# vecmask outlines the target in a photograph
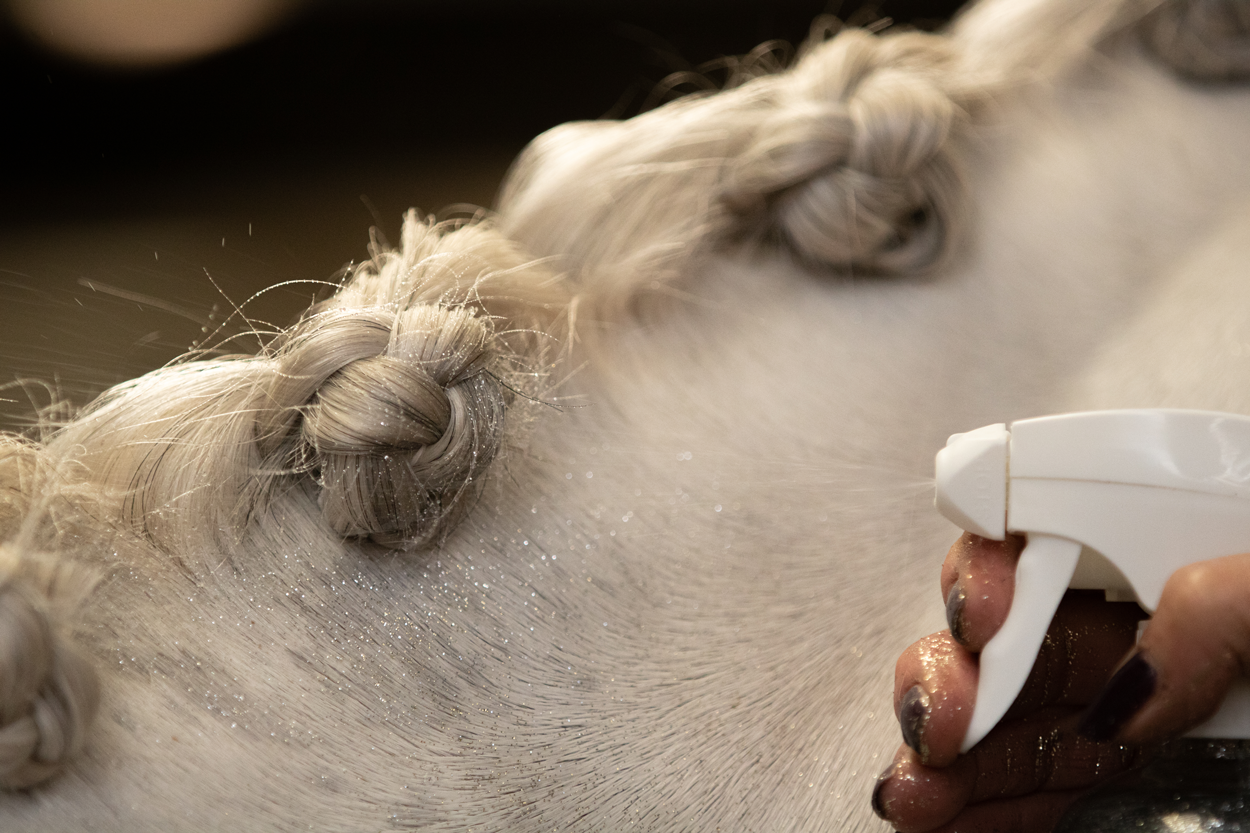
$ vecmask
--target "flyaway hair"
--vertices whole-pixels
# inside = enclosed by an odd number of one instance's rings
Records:
[[[397,250],[373,244],[370,259],[348,273],[340,288],[250,355],[181,361],[111,389],[41,444],[0,434],[0,788],[23,789],[56,774],[83,744],[101,696],[94,666],[74,646],[73,628],[98,581],[126,559],[96,545],[112,536],[134,553],[179,570],[198,589],[210,587],[213,569],[235,569],[315,538],[336,558],[346,549],[423,550],[445,545],[509,455],[520,455],[531,415],[553,388],[553,368],[567,352],[579,303],[604,324],[644,290],[698,271],[709,256],[742,245],[772,246],[829,275],[923,275],[950,263],[970,223],[964,159],[1000,92],[1057,77],[1101,45],[1129,39],[1187,77],[1217,82],[1250,75],[1250,4],[1229,0],[1026,1],[986,0],[954,23],[948,35],[844,30],[814,39],[794,67],[719,93],[682,99],[628,121],[575,123],[546,132],[519,157],[502,192],[499,219],[440,225],[408,213]],[[128,610],[95,620],[102,627],[130,627]],[[135,578],[127,591],[147,592]]]
[[[966,235],[969,211],[964,161],[982,126],[993,122],[994,98],[1033,84],[1047,84],[1085,62],[1090,50],[1126,40],[1142,44],[1182,74],[1209,80],[1244,77],[1250,69],[1250,10],[1238,0],[1126,0],[1122,2],[985,0],[954,21],[948,35],[903,31],[874,35],[862,29],[815,29],[796,66],[715,94],[688,96],[626,121],[579,122],[559,126],[538,137],[516,161],[500,197],[501,229],[537,255],[555,257],[606,309],[626,305],[639,291],[676,278],[703,255],[736,241],[780,248],[810,267],[836,274],[913,275],[930,273],[948,263]]]
[[[984,94],[959,71],[958,55],[947,37],[914,32],[877,36],[856,28],[809,45],[796,67],[711,96],[690,96],[625,122],[584,122],[557,127],[537,139],[517,161],[501,198],[501,228],[535,253],[552,255],[584,281],[588,275],[622,293],[677,274],[683,264],[713,244],[737,241],[771,242],[818,269],[849,273],[910,274],[933,270],[948,258],[961,234],[965,188],[959,151],[968,122]]]
[[[179,363],[111,389],[51,442],[52,451],[75,460],[125,527],[170,553],[229,551],[247,525],[274,522],[265,515],[276,494],[303,490],[319,503],[327,527],[340,536],[366,538],[392,548],[411,549],[440,543],[472,504],[491,465],[517,421],[508,417],[508,406],[519,397],[539,395],[555,346],[555,328],[567,304],[558,279],[482,223],[456,228],[423,222],[410,212],[399,251],[374,250],[373,258],[356,268],[337,295],[309,310],[295,326],[279,334],[258,355]]]
[[[43,449],[18,437],[0,435],[0,570],[0,788],[23,789],[54,776],[81,747],[99,705],[99,681],[93,664],[74,646],[72,626],[78,608],[94,588],[97,573],[93,567],[70,560],[53,551],[57,544],[55,528],[59,513],[50,505],[60,501]]]
[[[58,553],[68,535],[49,508],[59,501],[114,535],[137,536],[193,575],[201,575],[232,553],[250,528],[259,528],[259,540],[280,540],[276,529],[320,516],[324,535],[361,539],[403,550],[439,545],[471,507],[497,457],[523,433],[525,407],[543,394],[558,348],[568,301],[561,280],[481,221],[467,225],[426,223],[409,211],[398,251],[372,245],[372,258],[352,271],[340,290],[252,355],[177,363],[113,388],[42,445],[10,436],[0,437],[0,729],[0,787],[23,789],[51,777],[80,748],[99,703],[99,684],[93,665],[74,648],[70,626],[108,559],[81,562]],[[310,502],[315,510],[272,516],[279,499]]]

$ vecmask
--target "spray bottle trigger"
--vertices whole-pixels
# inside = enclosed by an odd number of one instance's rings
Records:
[[[1065,538],[1042,534],[1029,534],[1016,569],[1015,588],[1011,608],[1003,625],[981,653],[977,696],[971,719],[960,750],[965,754],[995,727],[1022,689],[1036,659],[1048,628],[1076,569],[1082,547],[1080,543]]]

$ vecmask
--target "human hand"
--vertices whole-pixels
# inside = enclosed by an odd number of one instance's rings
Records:
[[[1020,539],[997,542],[966,534],[952,547],[943,566],[941,582],[951,629],[922,639],[903,652],[896,667],[895,706],[905,741],[872,793],[876,812],[904,833],[955,830],[967,833],[980,830],[1049,831],[1064,810],[1085,788],[1136,763],[1142,755],[1140,744],[1122,744],[1119,740],[1145,741],[1162,736],[1130,717],[1148,696],[1137,662],[1127,662],[1110,685],[1105,681],[1133,645],[1141,609],[1133,603],[1107,603],[1098,591],[1069,591],[1054,618],[1024,689],[1000,724],[966,756],[957,754],[972,713],[978,678],[977,655],[1002,624],[1013,600],[1015,566],[1023,543]],[[1176,724],[1164,722],[1162,735],[1175,730]],[[1178,610],[1193,603],[1182,598]]]

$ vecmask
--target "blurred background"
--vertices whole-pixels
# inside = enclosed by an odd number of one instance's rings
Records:
[[[235,334],[287,324],[346,262],[363,258],[371,225],[393,241],[409,205],[433,213],[460,203],[489,206],[512,158],[536,133],[567,120],[629,116],[724,78],[724,60],[775,39],[771,54],[783,64],[819,15],[834,14],[853,23],[937,28],[961,5],[949,0],[883,0],[871,3],[816,0],[470,0],[35,0],[0,0],[0,89],[5,122],[0,182],[0,429],[28,428],[53,401],[82,405],[100,391],[209,343],[225,352],[256,349],[256,338]],[[286,284],[252,299],[263,287]]]

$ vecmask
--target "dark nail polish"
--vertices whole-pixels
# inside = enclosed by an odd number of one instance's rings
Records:
[[[1155,691],[1157,680],[1156,670],[1139,653],[1134,655],[1119,668],[1083,716],[1076,731],[1090,740],[1101,741],[1113,739],[1119,731],[1144,705]]]
[[[929,695],[921,685],[914,685],[903,696],[900,703],[899,720],[904,743],[919,755],[922,760],[927,759],[927,748],[924,743],[923,734],[929,720],[931,703]]]
[[[952,586],[946,598],[946,617],[951,634],[955,641],[962,645],[967,645],[967,626],[964,616],[964,612],[967,596],[960,581],[956,581]]]
[[[882,799],[882,795],[885,786],[889,781],[895,770],[895,765],[891,764],[878,778],[871,795],[871,805],[874,812],[878,817],[884,820],[888,820],[886,808]]]

